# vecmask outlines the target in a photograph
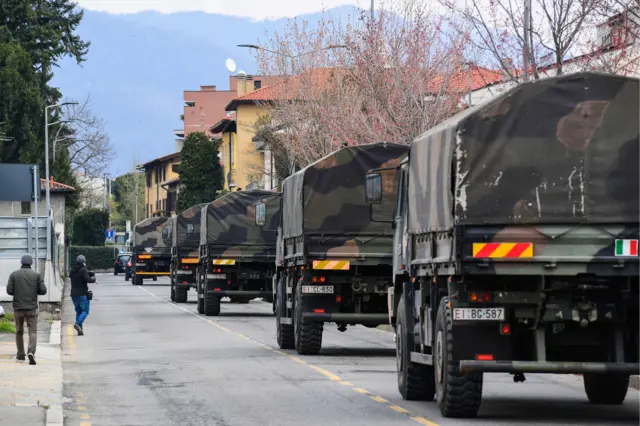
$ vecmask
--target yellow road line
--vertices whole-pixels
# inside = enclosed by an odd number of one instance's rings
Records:
[[[347,381],[341,381],[340,384],[347,386],[354,386],[353,384]]]
[[[377,396],[370,396],[370,398],[377,402],[382,403],[388,403],[389,401],[381,397]]]
[[[309,367],[323,375],[334,381],[341,381],[340,377],[324,369],[313,365],[309,365]]]
[[[89,414],[84,413],[80,415],[80,418],[84,420],[90,420],[90,418]]]
[[[91,426],[91,422],[82,422],[81,421],[80,426]]]
[[[423,425],[428,426],[439,426],[438,424],[434,423],[423,417],[412,417],[413,420]]]
[[[367,390],[362,388],[353,388],[353,390],[359,393],[364,394],[368,394],[371,393]]]
[[[389,408],[393,409],[393,410],[401,413],[405,413],[406,414],[410,412],[402,407],[395,405],[390,405]]]

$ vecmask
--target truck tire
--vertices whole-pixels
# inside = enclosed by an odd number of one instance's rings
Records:
[[[298,353],[302,355],[317,355],[320,351],[322,343],[323,324],[319,322],[304,321],[303,317],[302,306],[302,286],[299,284],[296,288],[296,295],[294,309],[294,324],[295,346]]]
[[[130,274],[126,273],[125,274],[125,281],[129,281],[131,278]]]
[[[293,324],[282,324],[281,319],[286,311],[286,290],[284,280],[282,279],[278,282],[275,312],[276,316],[277,338],[278,346],[282,349],[295,349],[294,330]]]
[[[175,298],[177,303],[187,303],[188,297],[188,288],[186,287],[175,287]]]
[[[629,375],[619,374],[603,374],[585,373],[583,376],[585,390],[590,403],[594,404],[611,405],[619,405],[623,403],[626,397],[629,385]]]
[[[436,392],[435,383],[434,367],[410,361],[410,354],[413,348],[409,347],[406,335],[407,327],[405,316],[406,309],[403,296],[401,297],[397,309],[396,336],[396,358],[397,364],[398,386],[400,392],[404,400],[429,401],[433,401]]]
[[[139,286],[143,285],[143,280],[141,276],[135,275],[134,276],[132,282],[133,285],[137,285]]]
[[[175,302],[176,300],[176,291],[175,286],[173,281],[172,279],[170,286],[171,286],[170,291],[170,298],[172,302]]]
[[[206,294],[204,302],[204,310],[206,316],[219,316],[221,309],[221,299],[219,296],[212,294]]]
[[[197,305],[197,310],[198,314],[204,314],[204,299],[200,298],[198,294]]]
[[[476,417],[481,404],[483,379],[483,373],[469,373],[461,374],[459,370],[459,363],[452,359],[452,354],[455,341],[453,331],[452,313],[449,304],[449,298],[445,297],[441,301],[437,315],[435,331],[436,340],[433,348],[437,396],[437,400],[442,416],[449,418],[469,418]]]
[[[158,277],[156,276],[154,276],[153,279],[153,281],[157,281]]]

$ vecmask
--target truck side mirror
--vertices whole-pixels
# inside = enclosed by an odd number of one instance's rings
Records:
[[[266,204],[263,202],[257,202],[255,208],[256,206],[256,216],[255,221],[257,226],[262,227],[265,225],[266,221]]]
[[[372,204],[380,204],[382,201],[382,179],[380,174],[376,172],[377,173],[370,173],[366,175],[366,187],[365,185],[366,199],[367,203]]]

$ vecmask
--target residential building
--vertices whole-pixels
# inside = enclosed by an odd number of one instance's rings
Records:
[[[81,208],[104,208],[105,182],[105,177],[94,177],[81,172],[74,172],[78,185],[78,187],[82,189],[82,198],[79,200]]]
[[[262,117],[269,114],[268,103],[274,101],[280,93],[279,88],[284,82],[284,77],[276,77],[269,81],[273,84],[256,89],[255,77],[248,75],[237,75],[236,80],[238,96],[233,99],[226,107],[226,113],[211,129],[211,133],[221,133],[220,155],[224,171],[225,180],[224,189],[230,190],[255,189],[272,189],[278,185],[271,162],[271,154],[268,146],[258,140],[254,140],[256,122]]]
[[[144,218],[154,217],[171,216],[175,214],[179,179],[178,169],[181,158],[181,152],[176,152],[150,161],[140,166],[139,169],[144,171],[146,179],[145,184],[145,209]]]

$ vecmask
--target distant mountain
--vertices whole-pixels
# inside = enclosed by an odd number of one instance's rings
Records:
[[[112,174],[120,174],[130,171],[135,159],[138,164],[171,152],[175,149],[173,130],[181,128],[182,90],[197,90],[200,85],[215,84],[221,90],[228,89],[228,73],[224,64],[227,57],[233,58],[241,69],[250,73],[255,72],[256,65],[249,49],[237,48],[237,44],[252,44],[265,37],[265,33],[284,28],[288,19],[269,21],[254,21],[250,19],[194,12],[167,14],[152,12],[118,15],[87,10],[77,33],[92,43],[86,62],[79,67],[71,59],[64,60],[55,72],[54,84],[59,87],[65,96],[82,99],[91,94],[94,113],[107,121],[107,129],[117,152],[111,166]],[[333,17],[345,17],[359,12],[353,7],[347,6],[326,11]],[[303,17],[311,23],[318,21],[319,13]]]

